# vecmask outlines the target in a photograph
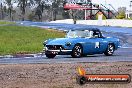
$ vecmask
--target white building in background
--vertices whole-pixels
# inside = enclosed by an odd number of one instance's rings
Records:
[[[130,10],[128,11],[126,11],[126,18],[132,18],[132,0],[130,2]]]
[[[132,11],[126,11],[126,18],[132,18]]]

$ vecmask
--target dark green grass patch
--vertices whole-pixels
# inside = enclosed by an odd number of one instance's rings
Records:
[[[53,30],[41,29],[42,28],[32,27],[14,26],[0,26],[0,55],[8,54],[25,53],[36,53],[41,52],[43,48],[43,44],[42,44],[44,40],[51,38],[55,38],[64,37],[65,33]]]

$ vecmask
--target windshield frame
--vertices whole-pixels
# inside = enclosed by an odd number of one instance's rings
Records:
[[[93,34],[93,31],[89,30],[69,30],[66,35],[67,38],[91,38]]]

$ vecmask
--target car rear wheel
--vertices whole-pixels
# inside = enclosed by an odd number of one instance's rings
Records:
[[[80,58],[81,57],[83,53],[82,54],[83,50],[83,49],[81,45],[80,44],[76,44],[73,49],[72,52],[71,56],[74,58]]]
[[[53,58],[57,55],[53,54],[46,54],[46,57],[49,58]]]
[[[114,45],[113,44],[109,44],[107,48],[107,49],[104,54],[107,56],[109,56],[113,55],[114,51]]]

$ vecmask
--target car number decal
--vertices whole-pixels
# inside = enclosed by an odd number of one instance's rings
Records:
[[[95,42],[95,48],[100,48],[100,43],[99,42]]]

